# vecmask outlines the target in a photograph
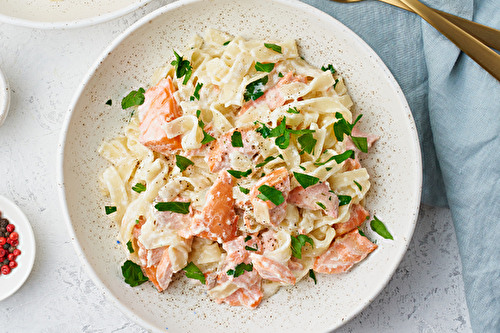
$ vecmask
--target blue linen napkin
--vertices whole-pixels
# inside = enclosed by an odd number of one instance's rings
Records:
[[[473,331],[479,333],[500,332],[500,83],[431,26],[414,14],[376,1],[368,1],[352,4],[341,4],[326,0],[302,0],[329,14],[350,28],[368,43],[382,59],[391,71],[400,85],[407,99],[416,122],[423,155],[423,182],[422,203],[450,207],[455,228],[462,262],[465,291]],[[500,29],[500,11],[496,0],[428,0],[423,2],[430,6],[495,28]]]

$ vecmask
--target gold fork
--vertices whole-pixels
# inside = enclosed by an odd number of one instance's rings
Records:
[[[500,81],[500,55],[485,45],[487,44],[500,50],[500,31],[494,29],[447,13],[430,8],[421,3],[417,0],[378,0],[407,10],[412,11],[419,15],[449,39],[457,46],[498,80]],[[358,2],[363,0],[333,0],[344,3]]]

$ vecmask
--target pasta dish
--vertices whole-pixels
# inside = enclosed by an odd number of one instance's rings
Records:
[[[131,287],[150,280],[159,292],[167,290],[174,274],[182,274],[202,284],[210,297],[218,303],[255,308],[266,298],[276,293],[281,286],[293,285],[303,279],[316,279],[316,273],[335,274],[346,272],[378,247],[363,234],[360,227],[371,215],[364,207],[364,199],[370,188],[370,176],[360,162],[359,155],[366,152],[378,138],[358,130],[361,114],[354,119],[350,110],[352,103],[343,80],[329,63],[318,69],[301,58],[295,41],[246,40],[209,28],[202,37],[194,35],[183,52],[173,51],[172,60],[156,71],[147,90],[141,88],[128,95],[122,102],[122,108],[131,107],[134,111],[122,134],[102,144],[98,151],[110,164],[99,178],[103,193],[111,202],[105,212],[119,227],[118,241],[123,245],[127,260],[121,268],[126,281]]]

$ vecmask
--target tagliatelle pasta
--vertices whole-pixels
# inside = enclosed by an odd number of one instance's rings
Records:
[[[203,37],[194,36],[182,53],[175,51],[169,63],[157,70],[143,99],[139,90],[139,105],[120,136],[101,145],[98,152],[111,164],[100,177],[103,195],[108,196],[116,210],[109,215],[119,227],[119,240],[125,247],[129,264],[123,273],[129,283],[132,275],[142,273],[161,291],[167,289],[174,274],[183,274],[204,284],[209,296],[220,303],[254,308],[284,285],[291,285],[308,276],[316,281],[315,273],[335,274],[347,271],[378,247],[358,231],[370,213],[362,206],[370,185],[369,173],[361,166],[358,155],[367,151],[377,137],[360,132],[350,110],[352,103],[342,79],[329,63],[318,69],[301,58],[295,41],[247,40],[208,28]],[[128,270],[138,268],[140,273]]]

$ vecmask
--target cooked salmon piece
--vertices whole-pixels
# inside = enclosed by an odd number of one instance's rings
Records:
[[[205,160],[207,163],[211,172],[218,172],[224,169],[231,169],[231,162],[230,157],[232,152],[238,152],[250,158],[257,158],[260,149],[254,144],[249,136],[249,132],[253,130],[253,128],[246,128],[244,129],[234,129],[221,135],[217,140],[212,143],[205,156]],[[231,139],[232,136],[235,131],[241,132],[243,147],[233,147]]]
[[[227,171],[223,170],[219,172],[218,177],[206,195],[206,202],[201,212],[194,216],[190,229],[191,234],[204,238],[223,243],[233,239],[237,236],[238,224],[237,225],[238,217],[235,212],[234,205],[233,191],[234,181],[232,176]]]
[[[294,285],[296,281],[296,279],[290,269],[282,264],[270,258],[266,257],[262,255],[252,253],[250,256],[253,266],[253,267],[259,274],[263,278],[271,281]]]
[[[243,306],[247,308],[252,309],[256,308],[260,303],[263,297],[263,293],[261,289],[260,285],[252,285],[249,289],[241,288],[237,289],[234,293],[224,298],[217,300],[218,304],[223,302],[228,304],[231,306]]]
[[[336,232],[337,237],[345,234],[355,229],[362,225],[362,224],[366,219],[369,215],[368,211],[364,209],[364,207],[359,204],[353,204],[350,208],[350,217],[346,222],[333,224],[333,226]]]
[[[165,154],[170,154],[177,149],[181,148],[181,137],[168,138],[161,126],[165,123],[180,117],[182,113],[174,98],[175,89],[171,78],[167,77],[166,79],[162,79],[157,85],[150,88],[144,94],[145,98],[144,102],[138,109],[140,124],[139,128],[140,130],[139,142],[153,150]]]
[[[172,230],[183,231],[188,228],[192,220],[194,213],[191,205],[189,208],[189,214],[185,214],[177,213],[169,211],[160,211],[156,209],[153,210],[155,219],[158,226],[162,227],[166,227]],[[187,202],[188,200],[180,197],[176,197],[172,202]],[[162,201],[160,197],[160,202]],[[189,238],[188,236],[184,238]],[[183,237],[182,232],[181,235]]]
[[[274,87],[272,87],[265,91],[263,95],[255,100],[248,101],[242,106],[239,112],[239,116],[240,115],[244,114],[249,108],[257,106],[265,102],[271,111],[284,105],[288,102],[285,95],[282,93],[281,86],[288,84],[295,82],[299,82],[306,83],[306,77],[298,75],[296,77],[292,72],[288,72],[285,76],[280,79]]]
[[[341,237],[334,240],[327,251],[320,256],[316,258],[313,266],[313,270],[320,273],[334,274],[348,271],[353,265],[363,260],[366,256],[377,248],[377,245],[373,243],[367,238],[359,234],[359,230],[355,229]]]
[[[325,182],[310,186],[305,189],[301,186],[295,188],[289,193],[288,202],[300,208],[312,210],[322,210],[329,216],[335,218],[338,216],[339,202],[338,198],[335,194],[331,192],[330,186],[327,182]]]
[[[270,223],[276,227],[282,222],[286,215],[286,211],[287,199],[290,192],[290,182],[288,170],[284,166],[274,170],[257,181],[249,194],[250,201],[256,211],[256,201],[262,202],[268,207]],[[260,193],[259,189],[261,185],[266,185],[273,187],[281,192],[285,201],[277,206],[269,200],[263,200],[257,197]]]

